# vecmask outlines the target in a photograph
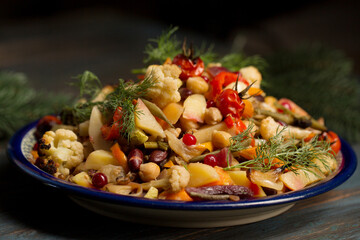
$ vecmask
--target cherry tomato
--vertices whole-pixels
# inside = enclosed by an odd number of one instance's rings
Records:
[[[341,149],[341,142],[339,137],[335,132],[331,131],[328,131],[326,132],[319,138],[325,140],[329,142],[332,150],[333,150],[335,156]]]
[[[102,135],[105,140],[114,140],[120,137],[120,131],[122,127],[122,108],[120,107],[118,107],[115,111],[113,118],[112,124],[108,125],[103,125],[101,128]]]
[[[232,117],[236,118],[240,118],[244,112],[245,104],[241,99],[239,96],[237,91],[232,89],[224,89],[219,95],[216,99],[216,105],[217,107],[220,111],[223,116],[231,115]]]
[[[245,124],[241,119],[232,117],[233,116],[229,115],[224,119],[224,121],[228,128],[233,128],[234,126],[236,130],[236,134],[240,134],[239,133],[244,131],[247,128]]]
[[[203,73],[205,68],[204,63],[201,59],[202,58],[197,57],[193,59],[191,59],[187,57],[183,54],[178,54],[178,55],[174,57],[172,63],[178,65],[181,69],[182,71],[180,75],[180,79],[184,81],[185,81],[190,77],[199,76]]]
[[[239,82],[243,82],[244,83],[248,86],[249,84],[245,79],[241,77],[240,73],[236,73],[224,71],[223,71],[219,73],[210,81],[210,91],[208,96],[206,96],[210,99],[216,99],[221,92],[223,91],[223,87],[225,87],[231,83],[236,82],[237,78]]]

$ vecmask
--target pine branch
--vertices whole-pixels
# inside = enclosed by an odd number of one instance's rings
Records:
[[[71,102],[71,97],[66,94],[57,93],[57,94],[47,91],[40,91],[31,87],[26,76],[22,73],[6,72],[0,72],[0,138],[8,138],[17,130],[24,125],[45,115],[58,113],[62,108],[65,105]]]
[[[268,84],[263,86],[268,95],[272,95],[279,98],[285,97],[291,99],[306,110],[315,118],[323,117],[328,128],[334,130],[342,137],[351,142],[355,142],[360,141],[360,84],[359,80],[353,76],[352,67],[352,62],[342,51],[330,48],[320,44],[314,44],[310,45],[303,45],[295,49],[279,51],[265,58],[269,66],[264,73],[264,78]]]

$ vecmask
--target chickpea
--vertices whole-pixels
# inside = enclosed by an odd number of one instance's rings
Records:
[[[150,180],[154,180],[159,176],[160,172],[160,167],[156,164],[152,162],[148,162],[150,163],[141,164],[140,166],[139,175],[141,179],[145,182],[152,181]]]
[[[191,120],[181,117],[180,118],[180,122],[182,129],[184,129],[186,132],[191,130],[198,129],[200,126],[198,122]]]
[[[210,107],[205,110],[204,120],[206,124],[213,125],[217,124],[217,123],[221,122],[223,117],[219,109],[215,107]]]
[[[186,84],[186,88],[189,89],[192,93],[197,94],[202,94],[207,92],[209,88],[209,87],[208,83],[203,79],[205,78],[199,77],[191,77],[187,79]]]

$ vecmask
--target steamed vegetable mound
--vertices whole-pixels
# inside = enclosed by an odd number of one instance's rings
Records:
[[[336,133],[328,130],[323,119],[315,119],[291,99],[270,97],[261,89],[262,75],[257,67],[250,65],[232,72],[217,62],[205,63],[200,56],[194,57],[185,52],[169,58],[161,64],[147,66],[143,75],[134,81],[120,81],[110,86],[102,86],[98,78],[88,71],[79,77],[83,87],[78,102],[73,106],[65,108],[58,117],[46,116],[39,122],[35,136],[37,141],[32,152],[32,161],[37,167],[54,176],[83,187],[98,189],[116,194],[153,199],[160,199],[182,201],[239,201],[246,199],[259,198],[299,190],[323,180],[338,167],[337,157],[340,153],[340,140]]]

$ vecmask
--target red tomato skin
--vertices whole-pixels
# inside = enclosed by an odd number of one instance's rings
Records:
[[[105,140],[114,140],[119,138],[120,136],[120,131],[122,127],[122,109],[123,108],[119,107],[115,110],[113,117],[113,121],[112,124],[108,125],[103,125],[101,128],[102,135]]]
[[[235,118],[241,118],[242,114],[243,114],[245,106],[244,102],[242,101],[238,94],[238,92],[232,89],[224,89],[217,98],[216,101],[216,105],[217,107],[220,111],[223,116],[225,116],[229,115]]]
[[[224,90],[222,89],[231,83],[232,83],[237,81],[242,82],[249,86],[249,85],[248,81],[243,78],[242,77],[240,73],[236,73],[225,71],[223,71],[219,73],[210,81],[210,90],[208,98],[212,99],[216,99],[221,93]]]
[[[179,77],[181,80],[185,81],[190,77],[201,76],[201,75],[204,71],[205,67],[204,62],[199,57],[192,59],[188,58],[182,54],[178,54],[178,55],[174,57],[172,63],[180,67],[182,71]]]

